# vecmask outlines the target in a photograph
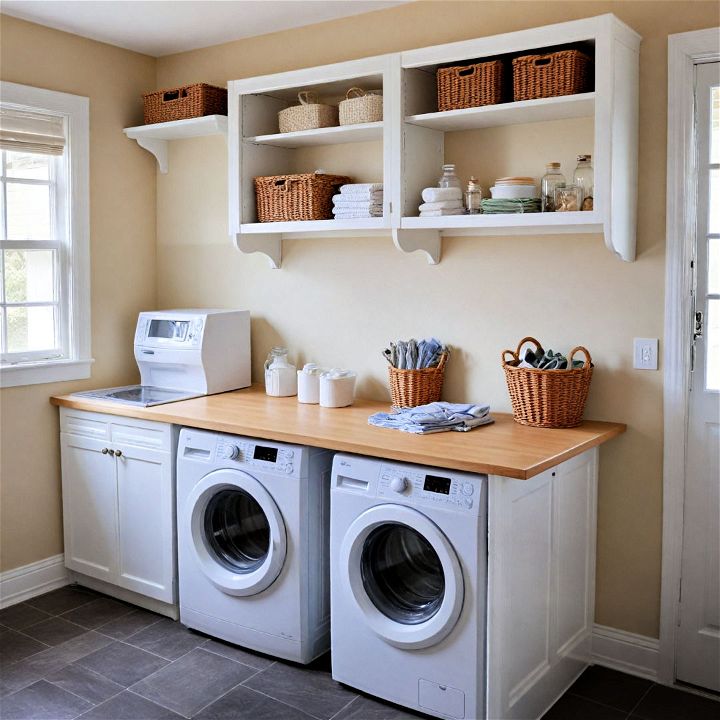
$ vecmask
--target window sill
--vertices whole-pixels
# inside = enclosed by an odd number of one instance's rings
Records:
[[[89,378],[93,358],[83,360],[59,360],[23,363],[12,365],[0,365],[0,388],[84,379]]]

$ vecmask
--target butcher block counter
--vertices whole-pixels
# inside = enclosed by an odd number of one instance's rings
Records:
[[[296,397],[280,398],[266,396],[263,386],[256,385],[246,389],[146,408],[68,395],[53,397],[50,402],[59,406],[278,441],[309,445],[334,450],[446,468],[527,480],[625,432],[627,426],[619,423],[588,421],[573,429],[543,429],[524,426],[514,422],[510,414],[492,412],[496,423],[465,432],[445,432],[421,436],[368,425],[368,416],[375,412],[390,410],[387,403],[357,398],[352,407],[336,409],[298,403]]]

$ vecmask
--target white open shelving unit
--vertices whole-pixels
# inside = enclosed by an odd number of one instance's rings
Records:
[[[235,81],[228,83],[229,229],[236,247],[244,252],[264,252],[273,268],[280,268],[284,238],[391,236],[397,248],[405,252],[423,251],[431,265],[440,262],[443,236],[602,234],[609,249],[625,261],[634,261],[637,190],[639,35],[610,14],[565,23],[342,63]],[[421,189],[435,185],[443,163],[456,161],[448,146],[457,154],[458,133],[569,120],[581,122],[593,147],[577,147],[575,153],[592,152],[595,176],[594,209],[590,212],[418,217]],[[554,50],[564,46],[580,47],[594,57],[594,83],[591,92],[437,113],[436,69],[441,66],[466,64],[485,58]],[[257,223],[253,177],[315,171],[318,167],[330,173],[352,176],[355,182],[384,182],[384,217],[367,220],[328,220],[301,222]],[[314,90],[324,102],[337,103],[351,86],[383,91],[384,118],[382,122],[278,134],[277,111],[296,103],[299,90]],[[540,177],[544,169],[534,164],[524,172]],[[368,156],[374,157],[375,176],[367,176]],[[549,142],[548,161],[563,141]]]

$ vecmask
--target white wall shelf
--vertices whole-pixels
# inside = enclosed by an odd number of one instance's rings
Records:
[[[239,250],[266,253],[272,267],[280,267],[283,238],[388,235],[402,252],[421,252],[432,265],[441,261],[442,236],[602,234],[608,249],[627,262],[635,259],[637,177],[639,52],[640,36],[610,13],[575,21],[348,62],[229,82],[228,132],[229,164],[229,229]],[[462,154],[463,136],[451,136],[450,158],[445,157],[446,133],[575,120],[569,127],[581,129],[583,139],[575,154],[592,152],[595,177],[593,212],[460,216],[417,218],[422,189],[436,185],[441,165]],[[305,164],[316,160],[328,172],[354,176],[354,163],[351,148],[334,157],[324,146],[382,140],[384,218],[375,220],[257,223],[253,177],[311,171],[316,168],[293,169],[299,156]],[[561,46],[580,47],[594,57],[594,87],[586,93],[436,113],[437,103],[436,69],[442,65],[463,64],[483,58]],[[384,122],[277,134],[277,112],[293,103],[299,89],[313,89],[330,100],[353,85],[383,90]],[[555,136],[547,152],[572,155]],[[315,156],[302,149],[320,147]],[[550,128],[532,132],[556,132]],[[538,179],[543,169],[535,168]]]
[[[227,135],[227,117],[222,115],[209,115],[201,117],[125,128],[124,132],[128,138],[136,140],[139,145],[155,156],[161,173],[165,175],[168,171],[167,146],[168,141],[188,138],[221,134]]]

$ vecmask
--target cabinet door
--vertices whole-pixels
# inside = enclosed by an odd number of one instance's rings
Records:
[[[61,433],[61,447],[65,564],[68,568],[105,581],[114,582],[117,570],[117,540],[115,459],[108,453],[103,454],[102,450],[107,448],[107,441],[65,433]]]
[[[174,541],[174,501],[172,463],[172,453],[124,445],[114,447],[121,452],[116,458],[117,472],[119,540],[119,576],[117,583],[122,587],[165,602],[174,602],[175,589],[174,584],[175,564]]]

